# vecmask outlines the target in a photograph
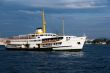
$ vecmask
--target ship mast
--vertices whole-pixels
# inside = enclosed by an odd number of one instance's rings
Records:
[[[65,31],[64,26],[64,17],[62,17],[62,35],[66,34],[65,33],[65,32],[64,29]]]
[[[45,17],[44,10],[43,8],[42,15],[42,25],[43,33],[46,33],[46,22]]]

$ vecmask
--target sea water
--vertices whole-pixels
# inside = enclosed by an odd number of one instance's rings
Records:
[[[9,51],[4,48],[6,47],[0,46],[0,73],[110,73],[110,46],[104,45],[85,45],[84,48],[84,50],[80,52],[63,52],[65,51],[57,52],[59,51],[45,52],[29,51]]]

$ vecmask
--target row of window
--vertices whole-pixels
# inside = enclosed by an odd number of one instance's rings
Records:
[[[67,42],[69,39],[70,41],[70,37],[66,37]]]
[[[29,40],[32,42],[37,42],[42,40]]]
[[[38,35],[41,36],[55,36],[57,35],[52,35],[47,34],[43,35]]]
[[[66,37],[66,39],[70,39],[72,37]]]
[[[50,38],[41,40],[44,42],[53,41],[58,41],[62,39],[63,39],[63,37],[60,37],[56,38]]]
[[[31,35],[33,36],[37,36],[35,37],[40,36],[55,36],[57,35],[49,34],[44,34],[42,35]]]
[[[60,42],[58,43],[53,43],[43,44],[43,46],[48,46],[57,45],[61,45],[63,43]]]

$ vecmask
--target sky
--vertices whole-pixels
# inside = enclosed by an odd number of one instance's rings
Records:
[[[40,7],[44,7],[59,8],[91,8],[102,7],[106,7],[107,6],[109,1],[107,0],[3,0],[0,2],[9,3],[15,3],[24,5],[29,6],[33,6],[37,7],[35,6]]]
[[[0,0],[0,35],[1,37],[5,37],[28,33],[30,33],[34,32],[36,28],[41,27],[41,14],[42,8],[44,8],[47,24],[47,32],[53,32],[59,34],[61,33],[61,18],[64,17],[65,23],[65,34],[68,35],[72,35],[81,36],[84,34],[85,34],[90,38],[104,38],[102,37],[110,38],[110,33],[109,35],[110,27],[110,1],[108,0]]]

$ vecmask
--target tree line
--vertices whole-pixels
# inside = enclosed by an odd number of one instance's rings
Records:
[[[102,38],[98,38],[91,41],[89,40],[88,39],[86,43],[91,44],[105,44],[110,45],[110,39]]]

